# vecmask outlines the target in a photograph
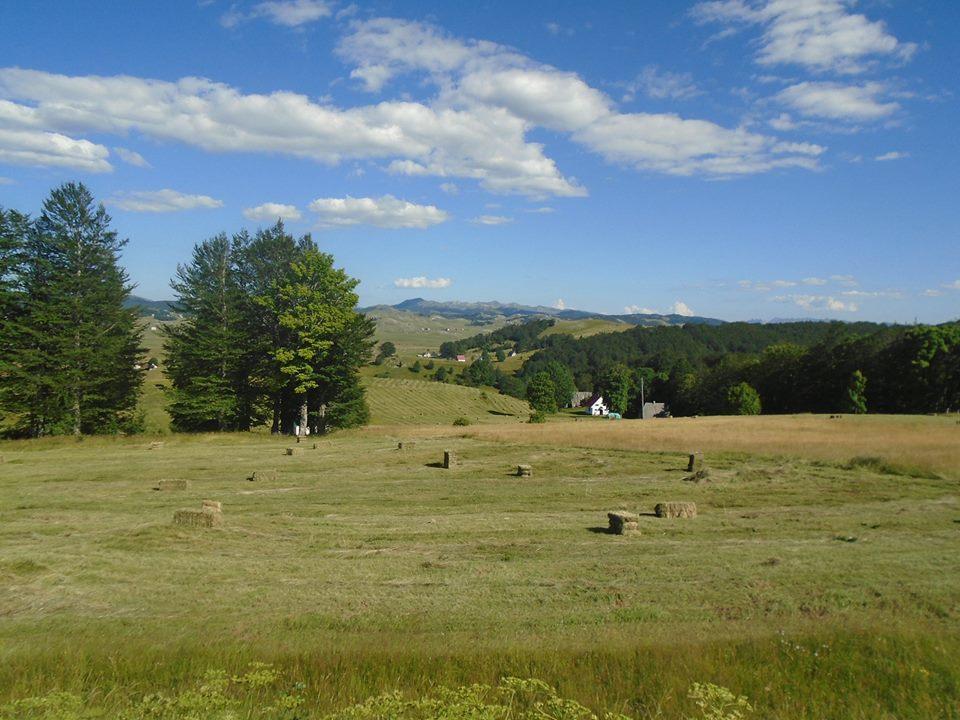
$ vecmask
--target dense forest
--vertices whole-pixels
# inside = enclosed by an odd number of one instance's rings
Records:
[[[465,341],[484,348],[497,347],[511,336],[523,338],[526,344],[541,348],[508,380],[484,356],[463,372],[463,381],[471,384],[478,374],[506,392],[530,399],[534,407],[546,411],[559,404],[563,392],[552,393],[550,387],[570,387],[561,366],[572,376],[575,388],[602,392],[613,410],[632,417],[639,413],[641,379],[647,400],[665,401],[674,415],[811,412],[939,412],[960,408],[960,326],[956,322],[937,326],[888,326],[872,323],[799,322],[775,324],[731,323],[716,326],[694,325],[679,327],[640,328],[577,339],[560,333],[532,340],[522,328],[507,328]],[[540,326],[530,323],[530,332]]]

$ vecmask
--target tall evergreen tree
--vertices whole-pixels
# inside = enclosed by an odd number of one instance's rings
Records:
[[[178,267],[176,278],[171,285],[177,296],[176,307],[186,317],[183,322],[165,326],[166,372],[172,383],[172,396],[168,409],[175,429],[189,431],[250,429],[251,408],[241,400],[248,388],[250,362],[244,362],[249,351],[247,299],[242,291],[236,262],[243,238],[232,244],[224,233],[196,245],[190,265]]]
[[[118,254],[125,243],[110,227],[110,219],[102,205],[96,205],[90,191],[81,184],[67,183],[51,192],[38,219],[30,227],[19,274],[23,303],[11,336],[15,338],[7,368],[5,403],[19,418],[24,431],[33,436],[60,433],[99,433],[138,429],[136,409],[142,375],[135,367],[140,354],[141,332],[134,311],[123,308],[131,289],[125,272],[118,265]]]

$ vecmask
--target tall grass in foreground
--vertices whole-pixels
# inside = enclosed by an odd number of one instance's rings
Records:
[[[101,656],[95,648],[75,648],[73,656],[34,656],[24,663],[5,657],[0,679],[8,694],[0,720],[71,720],[88,717],[216,720],[270,718],[285,720],[327,717],[360,720],[368,718],[472,718],[590,720],[586,708],[598,716],[610,713],[639,719],[734,718],[742,716],[702,713],[693,684],[700,683],[700,699],[735,704],[736,696],[746,696],[756,710],[741,717],[796,719],[851,718],[960,719],[960,638],[863,633],[826,632],[816,635],[713,644],[679,636],[672,647],[577,651],[559,648],[522,648],[512,652],[472,653],[469,648],[453,649],[447,654],[425,655],[390,647],[360,653],[320,652],[285,657],[280,651],[264,657],[270,665],[254,664],[253,652],[239,647],[199,645],[168,656],[145,651]],[[501,677],[539,677],[558,690],[555,696],[537,682],[524,687],[553,710],[545,714],[524,715],[519,705],[506,714],[500,705],[503,688],[495,689]],[[705,683],[729,689],[728,695]],[[484,688],[462,688],[479,682]],[[77,706],[92,715],[76,714]]]

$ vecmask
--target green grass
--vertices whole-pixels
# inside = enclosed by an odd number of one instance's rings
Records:
[[[551,327],[541,333],[541,337],[558,334],[568,334],[578,338],[587,337],[601,333],[622,332],[631,329],[636,326],[626,323],[593,318],[580,320],[559,320]]]
[[[529,418],[530,409],[528,403],[509,396],[503,395],[493,388],[484,389],[441,383],[435,381],[377,378],[366,378],[364,382],[372,415],[371,422],[380,425],[412,424],[427,425],[451,425],[456,418],[465,417],[472,423],[519,422]]]
[[[440,684],[491,683],[504,674],[542,678],[592,708],[617,710],[639,718],[681,718],[692,711],[686,693],[693,681],[712,681],[748,696],[762,718],[957,718],[960,699],[960,504],[955,480],[892,475],[871,465],[711,452],[711,483],[686,483],[683,453],[593,449],[464,438],[452,427],[437,436],[372,429],[334,435],[290,458],[281,453],[288,440],[258,434],[173,436],[151,451],[147,439],[60,439],[0,444],[0,700],[67,689],[108,710],[145,691],[182,689],[209,668],[239,671],[251,660],[269,661],[306,687],[306,708],[319,713],[391,688],[419,695]],[[602,533],[607,509],[625,508],[648,513],[659,500],[694,500],[701,516],[687,521],[642,517],[642,535],[626,538]],[[175,508],[198,507],[204,497],[224,502],[225,527],[211,530],[179,528],[170,523]],[[192,487],[184,492],[153,492],[152,483],[164,477],[188,478]],[[457,451],[463,466],[450,472],[435,466],[445,447]],[[419,392],[396,381],[374,382],[370,392]],[[249,483],[244,478],[257,469],[280,471],[276,481]],[[517,463],[533,464],[534,478],[511,477]],[[417,445],[398,452],[395,441],[413,437]]]

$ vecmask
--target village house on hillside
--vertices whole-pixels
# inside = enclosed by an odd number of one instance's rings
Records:
[[[585,413],[594,416],[606,416],[609,412],[608,406],[604,403],[602,395],[598,394],[594,394],[584,403]]]
[[[456,356],[456,362],[466,362],[467,358],[466,359],[466,355],[460,354]]]
[[[592,397],[593,393],[590,391],[576,391],[571,396],[569,404],[569,407],[574,408],[581,407],[586,401]]]

